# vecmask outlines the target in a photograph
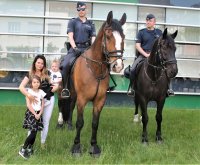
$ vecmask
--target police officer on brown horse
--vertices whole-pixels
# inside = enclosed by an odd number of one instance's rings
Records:
[[[61,63],[61,67],[60,67],[63,79],[63,88],[64,88],[61,93],[61,98],[66,98],[70,97],[70,93],[68,89],[67,88],[70,74],[71,68],[74,62],[80,54],[92,44],[95,39],[96,35],[95,25],[94,25],[92,21],[88,20],[86,16],[86,11],[87,7],[85,3],[83,2],[77,2],[77,7],[78,17],[76,18],[71,19],[68,24],[67,31],[68,34],[70,47],[68,51],[68,54],[66,55]]]

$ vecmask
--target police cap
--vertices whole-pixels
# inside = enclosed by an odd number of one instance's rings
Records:
[[[77,2],[77,8],[79,8],[83,6],[85,6],[87,5],[83,2]]]
[[[156,17],[152,14],[148,14],[146,17],[146,20],[150,20],[151,19]]]

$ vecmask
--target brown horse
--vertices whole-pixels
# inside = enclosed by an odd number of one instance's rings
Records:
[[[97,132],[99,123],[100,115],[102,109],[106,100],[106,96],[107,90],[109,86],[109,71],[119,72],[123,69],[124,65],[122,60],[124,48],[124,42],[125,36],[123,32],[122,26],[126,21],[126,14],[124,13],[120,21],[113,19],[113,14],[111,10],[108,14],[107,19],[103,24],[99,31],[97,36],[94,42],[91,47],[84,52],[76,61],[72,70],[71,78],[72,82],[70,87],[70,91],[71,95],[68,101],[70,104],[70,112],[72,112],[76,103],[77,108],[76,134],[73,145],[71,151],[73,155],[77,155],[81,154],[80,134],[83,127],[84,123],[83,115],[86,104],[90,101],[92,101],[93,105],[92,132],[91,141],[91,148],[89,153],[94,156],[99,156],[101,152],[100,148],[97,144]]]

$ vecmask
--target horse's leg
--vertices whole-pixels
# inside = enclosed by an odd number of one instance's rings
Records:
[[[100,115],[102,108],[103,107],[97,108],[99,107],[94,107],[93,110],[92,126],[92,130],[91,143],[91,147],[89,152],[91,156],[95,156],[96,157],[100,156],[101,151],[99,146],[97,144],[97,134],[99,122]]]
[[[84,125],[84,121],[83,116],[84,108],[86,104],[87,103],[82,103],[79,101],[77,101],[77,114],[76,129],[76,135],[74,141],[74,143],[72,147],[71,151],[74,156],[79,156],[81,153],[80,136],[80,134],[82,129]]]
[[[135,112],[133,117],[133,121],[137,123],[138,122],[140,121],[140,115],[138,113],[139,103],[137,98],[136,96],[134,101],[135,103]]]
[[[161,99],[158,103],[157,101],[157,105],[156,120],[157,124],[156,137],[156,142],[161,143],[162,143],[162,139],[163,140],[161,136],[161,129],[162,115],[162,111],[164,106],[165,100],[164,98],[162,101]]]
[[[72,124],[72,120],[74,108],[75,108],[76,98],[69,98],[67,101],[67,105],[66,105],[68,110],[67,113],[67,124],[68,130],[72,130],[73,128]]]
[[[63,105],[63,100],[60,98],[58,98],[58,106],[59,114],[58,119],[57,128],[62,128],[63,126],[63,111],[62,113]]]
[[[142,140],[143,145],[144,144],[148,144],[147,128],[148,120],[147,105],[148,104],[144,101],[142,101],[140,105],[142,114],[142,121],[143,125]]]
[[[58,117],[57,128],[62,128],[64,124],[63,124],[65,120],[64,107],[65,105],[63,99],[61,98],[61,94],[62,86],[60,82],[60,86],[59,84],[57,95],[58,99],[58,107],[59,113]]]

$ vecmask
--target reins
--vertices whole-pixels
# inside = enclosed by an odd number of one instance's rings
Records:
[[[168,77],[166,71],[167,70],[166,65],[167,64],[177,64],[177,60],[176,59],[164,60],[162,57],[161,49],[161,45],[158,41],[157,49],[155,55],[156,56],[158,56],[160,61],[160,66],[149,63],[149,58],[147,58],[146,62],[148,66],[150,66],[154,69],[155,75],[156,76],[154,77],[158,77],[159,78],[156,79],[158,80],[154,81],[153,81],[147,73],[146,67],[144,66],[145,73],[149,80],[152,81],[152,84],[156,84],[160,79],[163,75],[163,72],[165,72],[167,79]],[[160,70],[162,72],[159,77],[158,76],[157,76],[157,70]],[[161,39],[157,40],[160,41],[160,40]]]
[[[104,61],[100,61],[87,56],[86,52],[80,55],[85,59],[86,64],[90,71],[97,81],[97,86],[94,98],[97,96],[99,88],[100,82],[101,80],[105,79],[107,75],[110,75],[111,79],[114,84],[114,86],[107,90],[111,90],[117,86],[116,82],[115,81],[112,77],[109,72],[109,66],[118,60],[118,59],[123,57],[123,54],[124,50],[118,50],[108,51],[107,46],[107,38],[104,30],[102,41],[102,54],[104,55],[105,59]],[[92,68],[88,62],[89,61],[93,63],[96,63],[100,69],[100,74],[98,75],[96,75],[94,68]],[[116,57],[117,58],[110,62],[110,58],[112,57]],[[108,27],[104,29],[107,30],[112,30],[112,28]],[[103,65],[107,66],[106,67],[106,69],[103,68]]]
[[[146,68],[144,65],[144,70],[145,74],[149,80],[150,80],[153,85],[157,84],[157,83],[161,78],[163,75],[163,73],[167,73],[165,71],[165,69],[159,67],[160,70],[161,68],[161,73],[159,77],[158,77],[159,78],[155,80],[155,81],[151,79],[147,72]],[[154,77],[157,77],[157,75],[155,67],[154,69],[156,76]],[[147,59],[147,61],[148,66],[149,64]],[[153,65],[149,65],[151,66]],[[153,66],[154,67],[154,64]]]
[[[103,64],[108,65],[107,61],[98,61],[93,59],[86,56],[85,55],[85,51],[81,56],[81,57],[85,58],[86,64],[95,78],[95,79],[100,80],[106,79],[105,78],[108,72],[108,70],[107,68],[104,74],[103,72],[103,66],[102,68]],[[89,60],[90,61],[98,64],[98,66],[100,66],[101,73],[100,76],[96,76],[93,70],[90,66],[87,60]]]

